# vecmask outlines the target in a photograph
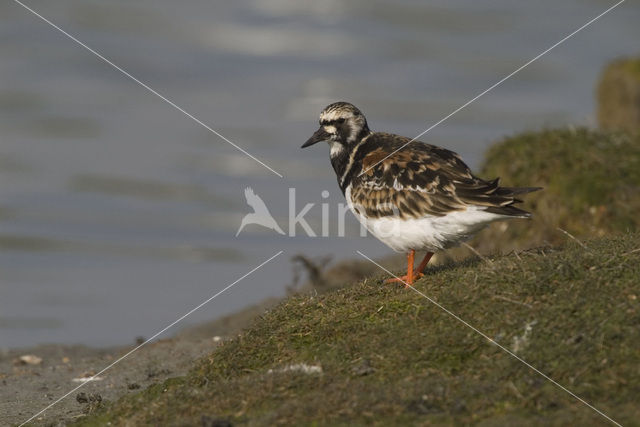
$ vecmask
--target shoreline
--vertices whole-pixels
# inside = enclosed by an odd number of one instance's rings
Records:
[[[145,345],[100,376],[100,380],[85,384],[32,421],[33,425],[59,426],[64,425],[90,412],[99,401],[114,401],[125,395],[164,381],[169,378],[184,375],[196,360],[212,352],[220,342],[236,334],[251,323],[253,319],[279,302],[279,298],[272,298],[223,317],[179,330],[167,338],[160,338]],[[84,378],[94,375],[140,344],[135,343],[130,345],[106,347],[90,347],[82,345],[48,344],[0,350],[0,425],[17,425],[25,421],[81,384]],[[26,361],[20,361],[21,356],[37,356]]]
[[[333,264],[327,268],[321,259],[312,259],[299,254],[295,259],[301,269],[308,273],[308,281],[300,283],[294,278],[294,283],[287,287],[288,295],[281,298],[273,297],[216,319],[178,329],[172,334],[149,343],[100,376],[101,380],[86,384],[57,403],[32,421],[32,425],[53,426],[63,426],[91,412],[98,406],[98,402],[115,401],[128,394],[137,392],[155,384],[160,384],[168,379],[186,374],[196,360],[209,354],[221,343],[248,327],[258,317],[292,295],[308,292],[323,293],[363,279],[377,273],[377,268],[366,261],[350,259]],[[19,425],[82,383],[80,378],[93,376],[141,343],[137,342],[122,346],[92,347],[80,344],[43,344],[27,347],[0,349],[0,425]],[[382,259],[390,265],[399,266],[403,264],[403,256],[390,255]],[[26,355],[36,356],[42,361],[36,364],[20,363],[19,358]]]

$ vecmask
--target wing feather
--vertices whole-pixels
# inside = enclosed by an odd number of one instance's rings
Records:
[[[364,211],[368,217],[376,218],[394,215],[403,218],[420,218],[428,215],[443,216],[450,212],[464,210],[469,206],[485,206],[487,211],[510,216],[530,216],[526,212],[512,205],[519,202],[515,195],[538,190],[538,187],[518,188],[499,187],[499,178],[489,181],[474,176],[469,168],[456,153],[442,148],[416,141],[394,153],[393,152],[410,140],[396,135],[384,134],[376,134],[376,138],[371,138],[371,143],[378,146],[363,157],[362,166],[364,173],[353,178],[351,190],[351,200],[354,206]]]

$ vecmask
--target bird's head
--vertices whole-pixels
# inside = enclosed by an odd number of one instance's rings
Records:
[[[324,108],[319,117],[320,128],[302,145],[302,149],[322,141],[327,141],[331,148],[331,157],[335,156],[344,150],[349,148],[363,137],[370,133],[366,119],[360,110],[352,104],[345,102],[336,102]]]

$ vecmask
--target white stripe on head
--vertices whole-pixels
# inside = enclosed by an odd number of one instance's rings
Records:
[[[338,119],[343,118],[347,120],[353,117],[353,113],[348,111],[340,110],[331,110],[329,111],[323,111],[320,116],[320,121],[326,121],[330,122]]]

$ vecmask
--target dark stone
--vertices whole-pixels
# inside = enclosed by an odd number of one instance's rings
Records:
[[[365,358],[358,366],[354,366],[352,369],[353,374],[357,376],[364,376],[372,374],[376,371],[375,370],[371,365],[371,362]]]
[[[451,409],[452,413],[457,414],[467,412],[467,408],[466,403],[464,400],[460,399],[455,402]]]
[[[439,413],[443,412],[442,408],[434,402],[426,400],[420,399],[418,400],[414,400],[410,402],[407,406],[407,410],[416,414],[423,415]]]
[[[232,427],[233,425],[229,420],[221,418],[216,418],[205,415],[202,415],[201,419],[201,423],[202,427]]]
[[[171,370],[164,368],[160,369],[154,368],[149,368],[147,371],[147,376],[149,379],[158,376],[166,375],[170,375],[171,374]]]

